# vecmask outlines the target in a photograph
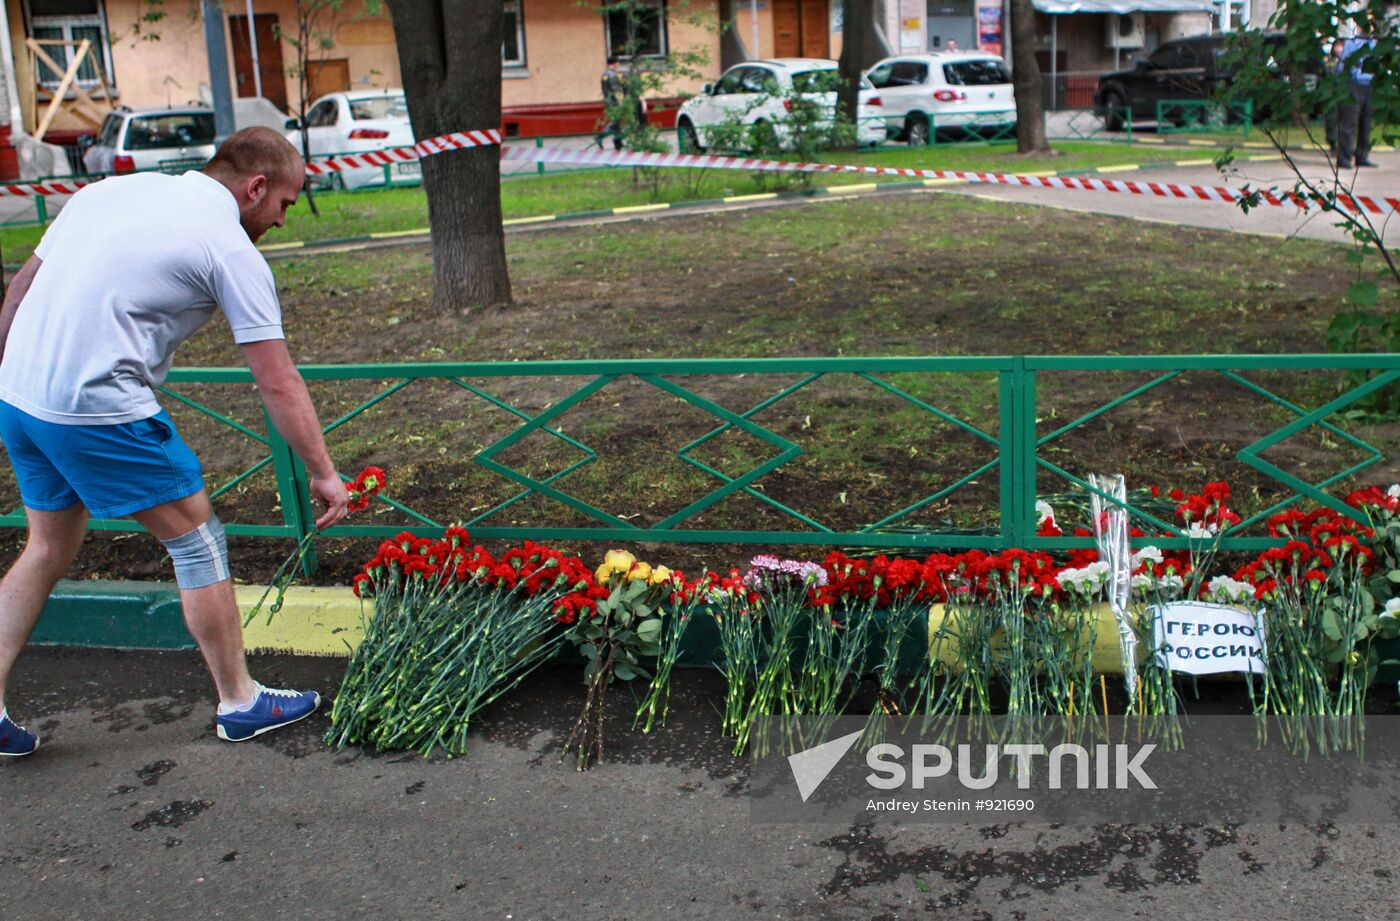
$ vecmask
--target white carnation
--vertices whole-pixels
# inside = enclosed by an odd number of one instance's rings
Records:
[[[1142,565],[1144,562],[1149,561],[1155,564],[1161,564],[1163,560],[1163,555],[1160,548],[1153,546],[1147,546],[1133,553],[1131,561],[1134,569]]]
[[[1218,603],[1235,604],[1242,603],[1254,598],[1253,587],[1250,583],[1225,576],[1219,576],[1208,582],[1206,595],[1207,599]]]

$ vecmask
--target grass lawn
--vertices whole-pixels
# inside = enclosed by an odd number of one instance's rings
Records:
[[[1310,240],[1281,241],[925,193],[533,233],[506,241],[517,303],[510,307],[441,318],[430,312],[431,254],[427,246],[286,259],[275,263],[294,358],[304,363],[697,357],[1315,352],[1350,276],[1339,247]],[[830,374],[752,417],[802,448],[803,455],[758,482],[757,491],[836,530],[860,528],[941,489],[995,456],[995,448],[863,379]],[[1295,417],[1221,375],[1195,372],[1172,379],[1042,447],[1040,456],[1077,474],[1123,471],[1134,485],[1154,482],[1199,488],[1206,480],[1228,479],[1243,510],[1262,508],[1279,490],[1239,461],[1236,452]],[[347,474],[373,462],[389,470],[392,496],[440,521],[472,520],[514,495],[517,488],[473,462],[477,452],[517,428],[521,420],[447,381],[415,383],[330,434],[332,453]],[[559,481],[570,494],[631,521],[656,522],[712,491],[716,481],[676,458],[676,449],[711,429],[714,419],[635,379],[623,377],[563,414],[557,426],[598,452],[598,460]],[[1151,379],[1151,374],[1045,372],[1038,381],[1037,421],[1041,437]],[[888,375],[886,382],[984,431],[998,431],[997,379],[987,373]],[[260,458],[259,447],[167,400],[185,438],[201,454],[211,484],[221,484]],[[1313,427],[1269,451],[1266,459],[1314,483],[1356,461],[1358,453],[1329,432]],[[74,574],[159,577],[159,548],[145,536],[93,535]],[[997,519],[996,470],[906,519],[913,528],[980,527]],[[588,379],[521,376],[470,381],[528,415],[556,404]],[[736,373],[683,383],[737,413],[750,409],[798,379]],[[756,497],[739,495],[704,513],[695,527],[773,531],[791,524]],[[218,499],[225,521],[279,521],[271,473],[264,471]],[[774,449],[748,435],[731,431],[695,456],[731,477],[772,456]],[[180,391],[258,430],[264,425],[256,394],[248,385],[184,385]],[[536,477],[550,476],[581,455],[541,434],[524,440],[498,459]],[[1394,481],[1400,426],[1361,414],[1332,420],[1381,448],[1388,460],[1359,477],[1362,483]],[[1321,405],[1336,391],[1333,375],[1280,371],[1246,376],[1304,406]],[[235,366],[240,360],[223,323],[212,323],[179,352],[181,366]],[[686,545],[642,548],[650,557],[687,568],[736,564],[754,551],[745,547]],[[538,527],[583,525],[580,514],[532,497],[493,515],[487,523]],[[323,420],[338,418],[393,382],[312,382]],[[325,581],[345,581],[370,550],[366,541],[335,541],[322,548]],[[266,578],[291,547],[239,540],[237,552],[249,580]],[[1041,495],[1061,492],[1066,484],[1046,468],[1036,483]],[[370,520],[395,526],[409,519],[386,510]],[[0,501],[16,500],[9,480],[0,483]],[[12,554],[18,541],[6,536],[0,550]]]
[[[651,203],[692,200],[749,194],[773,188],[771,176],[763,185],[749,172],[725,170],[668,170],[659,189],[635,181],[631,169],[593,169],[512,176],[503,181],[502,202],[505,218],[560,214]],[[1016,154],[1014,144],[948,145],[912,149],[896,145],[874,151],[828,155],[825,160],[886,167],[1013,172],[1085,170],[1103,166],[1176,160],[1195,155],[1188,151],[1098,142],[1069,142],[1057,145],[1058,156],[1029,159]],[[286,227],[269,232],[263,242],[269,244],[300,240],[320,240],[424,228],[428,225],[426,197],[421,188],[403,187],[342,193],[319,193],[316,198],[321,216],[313,215],[304,197],[288,214]],[[26,226],[0,229],[0,241],[6,263],[17,264],[28,257],[42,235],[42,227]],[[901,180],[897,177],[831,174],[814,176],[813,184],[823,186]]]

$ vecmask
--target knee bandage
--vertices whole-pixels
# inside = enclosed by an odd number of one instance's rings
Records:
[[[223,527],[217,516],[212,516],[209,520],[192,531],[163,542],[174,564],[178,586],[182,589],[193,589],[205,587],[230,578],[226,535]]]

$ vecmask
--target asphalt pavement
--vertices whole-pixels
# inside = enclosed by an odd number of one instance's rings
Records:
[[[1395,881],[1400,830],[1393,826],[1034,825],[832,825],[755,823],[749,818],[747,762],[732,756],[716,732],[722,686],[708,670],[680,672],[668,726],[649,737],[629,731],[627,691],[611,694],[609,747],[602,764],[581,774],[559,752],[583,695],[577,669],[559,668],[538,673],[488,712],[467,755],[452,760],[327,748],[322,715],[239,746],[216,740],[207,677],[194,653],[120,652],[46,648],[26,652],[8,697],[13,713],[42,733],[45,744],[35,756],[0,766],[0,912],[7,921],[31,919],[593,919],[894,919],[934,917],[981,919],[1156,918],[1385,919],[1400,914]],[[256,657],[255,672],[264,682],[335,689],[345,660],[329,658]]]
[[[1118,193],[971,184],[940,189],[943,194],[957,194],[1222,231],[1346,242],[1349,234],[1337,227],[1338,216],[1315,209],[1305,212],[1293,206],[1262,206],[1246,212],[1233,203]],[[1095,173],[1092,178],[1187,185],[1267,188],[1292,191],[1298,178],[1279,155],[1258,149],[1239,149],[1235,160],[1224,175],[1212,162],[1221,150],[1200,147],[1198,152],[1199,166],[1145,166],[1138,169]],[[1323,190],[1383,197],[1400,197],[1400,152],[1374,152],[1372,158],[1377,166],[1333,174],[1325,157],[1318,153],[1291,153],[1302,174]],[[1397,237],[1394,215],[1375,217],[1375,228],[1385,242],[1394,243]],[[1037,169],[1054,169],[1054,159],[1036,162]]]

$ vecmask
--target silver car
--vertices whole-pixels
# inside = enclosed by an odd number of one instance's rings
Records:
[[[202,106],[132,109],[121,107],[106,116],[97,136],[85,136],[78,143],[84,147],[82,161],[85,171],[90,174],[125,173],[143,170],[182,172],[201,167],[215,152],[215,123],[213,110]]]

